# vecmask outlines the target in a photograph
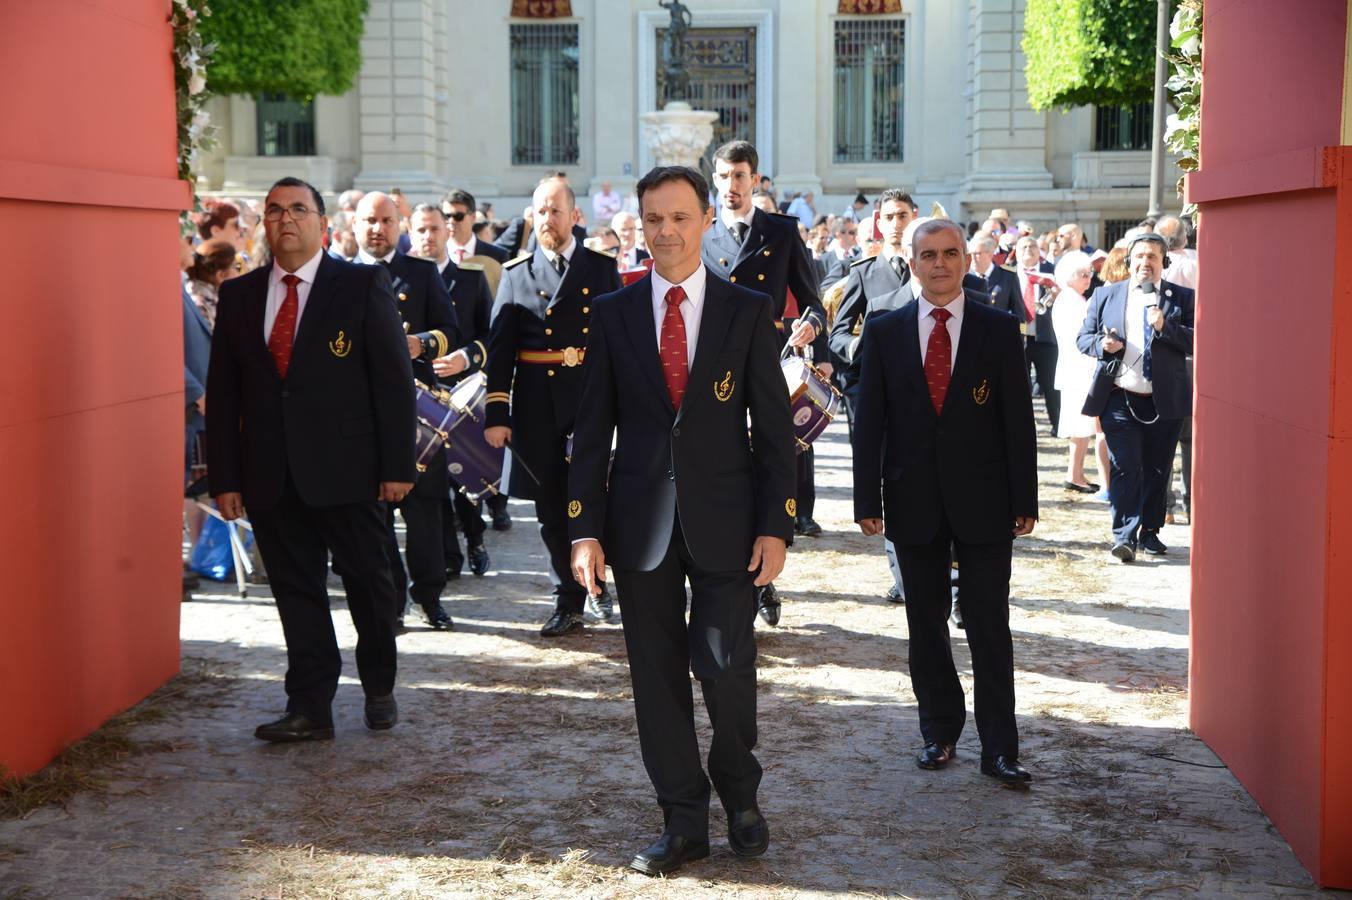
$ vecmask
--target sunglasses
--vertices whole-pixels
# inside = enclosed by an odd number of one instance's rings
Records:
[[[443,209],[442,212],[448,219],[457,222],[459,222],[465,219],[468,213],[464,212],[451,212],[453,211]]]

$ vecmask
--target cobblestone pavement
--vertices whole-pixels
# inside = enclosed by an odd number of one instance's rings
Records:
[[[940,773],[921,772],[912,761],[919,742],[906,665],[905,611],[880,599],[889,582],[879,540],[861,537],[851,521],[848,443],[839,423],[818,444],[819,518],[827,534],[797,541],[779,586],[787,598],[780,628],[760,629],[762,802],[773,831],[772,850],[760,860],[738,860],[722,841],[722,813],[713,813],[714,855],[667,880],[649,880],[622,867],[661,830],[661,818],[639,760],[621,630],[606,625],[551,642],[537,636],[550,607],[540,548],[528,505],[513,502],[514,530],[490,534],[494,568],[487,578],[453,581],[446,596],[457,630],[440,634],[415,623],[400,640],[400,725],[387,733],[365,731],[351,656],[354,634],[337,591],[334,612],[347,667],[335,707],[337,738],[321,745],[271,746],[253,740],[252,728],[282,710],[284,657],[280,628],[266,588],[238,598],[227,586],[213,586],[182,607],[183,676],[133,710],[136,753],[107,769],[107,786],[0,824],[0,897],[390,897],[1115,896],[1306,896],[1318,893],[1284,841],[1226,768],[1186,727],[1188,528],[1166,527],[1170,556],[1125,567],[1107,558],[1107,505],[1063,492],[1064,445],[1044,437],[1041,458],[1042,518],[1033,536],[1017,541],[1011,609],[1024,762],[1037,778],[1028,793],[1006,791],[978,773],[975,729],[963,735],[956,764]],[[970,695],[970,659],[959,633],[954,651]]]

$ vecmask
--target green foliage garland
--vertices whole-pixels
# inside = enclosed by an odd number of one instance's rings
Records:
[[[206,71],[214,46],[203,41],[199,25],[211,13],[205,0],[174,0],[170,12],[169,21],[173,34],[173,51],[177,116],[178,160],[178,177],[195,185],[196,169],[201,150],[214,147],[214,131],[205,108],[209,94],[206,88]],[[190,230],[191,224],[185,216],[185,230]]]
[[[1040,111],[1055,106],[1065,107],[1083,105],[1122,106],[1151,101],[1153,95],[1157,4],[1141,0],[1027,0],[1022,48],[1026,57],[1026,72],[1030,105]]]
[[[368,0],[215,0],[214,15],[202,23],[204,37],[218,46],[208,68],[213,92],[220,94],[282,93],[297,98],[308,98],[318,94],[340,95],[351,89],[361,64],[360,44]]]
[[[1166,85],[1177,112],[1169,116],[1165,139],[1168,149],[1179,157],[1178,166],[1185,173],[1198,170],[1200,163],[1200,107],[1202,83],[1202,0],[1181,0],[1170,27],[1172,53],[1167,56],[1173,71]],[[1188,204],[1182,211],[1196,220],[1196,204]],[[1177,185],[1179,197],[1183,194],[1184,175],[1180,175]]]

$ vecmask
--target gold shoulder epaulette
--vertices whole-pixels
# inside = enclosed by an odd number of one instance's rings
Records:
[[[502,264],[502,269],[510,269],[520,264],[530,258],[530,254],[524,254],[514,259]]]
[[[460,270],[471,271],[484,271],[484,266],[476,263],[458,263],[457,266]]]
[[[850,263],[850,268],[854,268],[869,262],[877,258],[876,256],[871,256],[867,257],[863,257]]]

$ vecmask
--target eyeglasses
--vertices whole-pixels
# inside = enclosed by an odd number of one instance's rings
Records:
[[[852,236],[857,234],[857,230],[845,230],[843,233],[847,235],[851,235]]]
[[[459,222],[463,220],[467,217],[468,213],[464,212],[454,212],[444,209],[442,211],[445,216],[452,221]]]
[[[303,220],[315,211],[298,202],[287,207],[272,204],[266,207],[264,217],[266,221],[275,223],[281,221],[285,213],[289,213],[294,221],[299,222]]]

